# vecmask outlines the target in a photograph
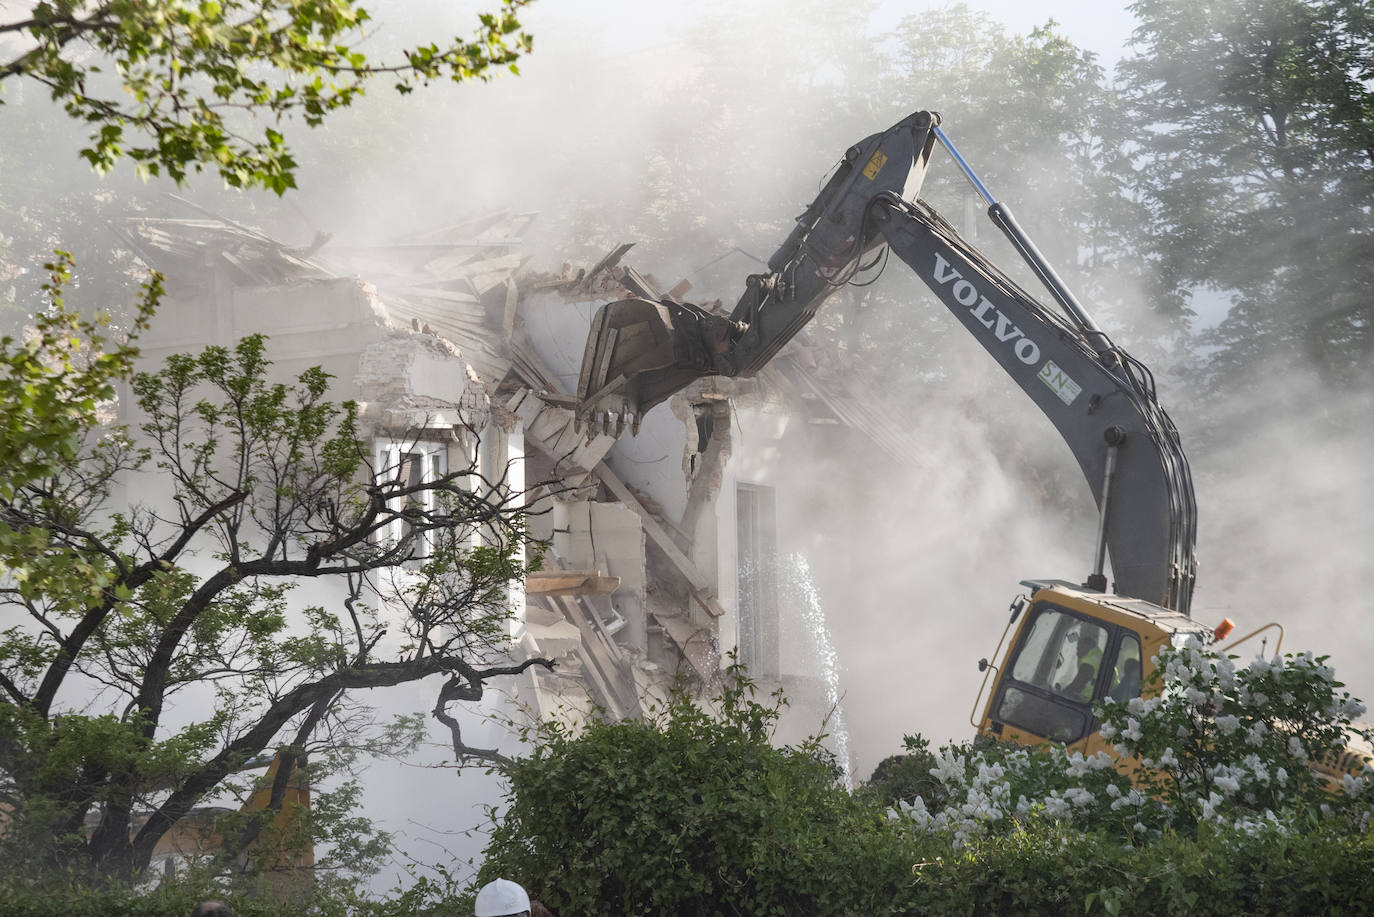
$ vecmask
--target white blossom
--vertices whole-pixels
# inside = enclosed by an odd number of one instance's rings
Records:
[[[1257,747],[1263,745],[1263,737],[1267,730],[1266,725],[1262,722],[1255,722],[1247,732],[1245,743]]]
[[[1066,818],[1070,813],[1070,808],[1068,802],[1064,799],[1060,797],[1057,791],[1053,791],[1044,801],[1046,812],[1051,816],[1057,818]]]
[[[1223,715],[1215,718],[1215,722],[1220,732],[1225,735],[1230,735],[1234,733],[1240,724],[1239,718],[1233,715]]]
[[[1079,787],[1072,787],[1065,791],[1065,797],[1072,805],[1080,807],[1085,807],[1089,806],[1095,802],[1095,798],[1093,794],[1085,788]]]
[[[921,796],[917,796],[911,804],[899,800],[898,804],[902,816],[916,823],[918,827],[924,829],[929,828],[932,818]]]
[[[1228,658],[1224,657],[1217,658],[1216,672],[1218,685],[1224,691],[1229,691],[1234,687],[1235,681],[1235,667],[1232,661]]]
[[[1157,709],[1161,702],[1161,699],[1157,697],[1149,698],[1144,698],[1137,696],[1128,701],[1127,708],[1130,713],[1138,717],[1146,715]]]
[[[947,786],[954,784],[963,784],[965,775],[965,759],[951,752],[942,751],[935,767],[931,768],[930,773]]]
[[[1219,775],[1214,778],[1214,784],[1219,789],[1227,793],[1235,793],[1239,791],[1240,787],[1240,782],[1230,775]]]
[[[1250,754],[1243,759],[1243,764],[1254,776],[1261,783],[1268,784],[1270,781],[1270,776],[1267,768],[1261,760],[1258,755]]]

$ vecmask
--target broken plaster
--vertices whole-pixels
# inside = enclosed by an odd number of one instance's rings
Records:
[[[457,428],[484,429],[491,414],[491,400],[486,387],[453,344],[439,337],[392,328],[382,339],[367,344],[359,355],[354,381],[359,392],[360,412],[365,418],[389,429]]]

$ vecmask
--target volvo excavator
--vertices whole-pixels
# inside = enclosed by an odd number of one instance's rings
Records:
[[[1092,707],[1110,696],[1125,700],[1138,693],[1160,647],[1193,635],[1208,642],[1226,636],[1191,619],[1189,612],[1195,577],[1196,510],[1190,470],[1175,426],[1158,402],[1152,373],[1101,330],[1014,219],[1008,207],[994,199],[942,129],[939,114],[921,110],[852,146],[763,272],[747,277],[743,295],[729,315],[670,298],[621,300],[602,307],[593,317],[578,382],[578,422],[617,435],[627,426],[637,433],[644,413],[702,376],[753,376],[806,325],[828,298],[877,262],[883,245],[915,273],[1056,426],[1090,484],[1098,509],[1098,531],[1092,567],[1084,582],[1024,580],[1029,592],[1015,600],[996,654],[1019,619],[1000,666],[981,661],[985,681],[970,719],[981,734],[1028,744],[1056,741],[1089,754],[1104,747]],[[942,147],[987,205],[987,213],[1047,290],[1057,309],[1036,300],[966,240],[919,195],[936,146]],[[979,719],[978,705],[993,673],[991,693]],[[1105,571],[1108,556],[1115,583],[1109,592]]]

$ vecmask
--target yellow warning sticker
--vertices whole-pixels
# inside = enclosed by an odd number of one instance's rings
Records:
[[[874,180],[887,160],[888,157],[880,150],[876,151],[863,170],[863,175],[870,180]]]

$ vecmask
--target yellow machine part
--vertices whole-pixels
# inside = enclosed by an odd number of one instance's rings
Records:
[[[1110,745],[1091,724],[1091,703],[1100,702],[1109,691],[1123,700],[1135,695],[1154,669],[1153,658],[1178,634],[1209,634],[1209,629],[1181,614],[1144,601],[1090,591],[1061,582],[1027,583],[1034,587],[995,676],[977,728],[979,735],[1026,745],[1039,745],[1052,741],[1062,742],[1071,750],[1090,755],[1100,750],[1113,753]],[[1090,669],[1092,675],[1079,685],[1074,677]],[[1121,669],[1135,665],[1128,685]],[[1016,714],[1017,703],[1039,712]]]
[[[1119,679],[1108,653],[1117,659],[1138,660],[1140,671],[1133,690],[1111,695],[1122,701],[1134,696],[1156,668],[1152,660],[1176,637],[1191,635],[1201,638],[1211,635],[1210,629],[1178,613],[1144,601],[1089,591],[1062,582],[1026,583],[1035,589],[1015,623],[1015,631],[999,666],[977,728],[978,735],[1029,746],[1061,741],[1068,750],[1092,755],[1100,751],[1117,758],[1113,744],[1102,737],[1088,711],[1092,703],[1100,703]],[[1106,635],[1097,658],[1075,646],[1073,650],[1096,665],[1090,689],[1080,691],[1046,677],[1042,686],[1034,682],[1047,668],[1074,671],[1068,638],[1074,632]],[[1374,750],[1358,740],[1326,759],[1313,762],[1313,768],[1332,791],[1339,791],[1344,774],[1357,774],[1374,762]],[[1079,721],[1084,725],[1063,735],[1054,735],[1054,728]],[[1030,713],[1014,710],[1010,700],[1022,700]],[[1139,765],[1124,759],[1117,766],[1128,772]]]
[[[281,835],[288,833],[293,828],[292,821],[310,810],[310,789],[301,769],[297,768],[289,777],[280,810],[273,820],[271,829],[274,834]],[[259,858],[269,856],[271,861],[262,865],[271,870],[287,870],[313,867],[315,858],[313,845],[290,845],[274,851],[264,851],[256,843],[248,855]],[[259,784],[243,807],[245,811],[266,809],[270,803],[272,786],[275,780],[281,764],[281,757],[279,753],[273,759]]]

